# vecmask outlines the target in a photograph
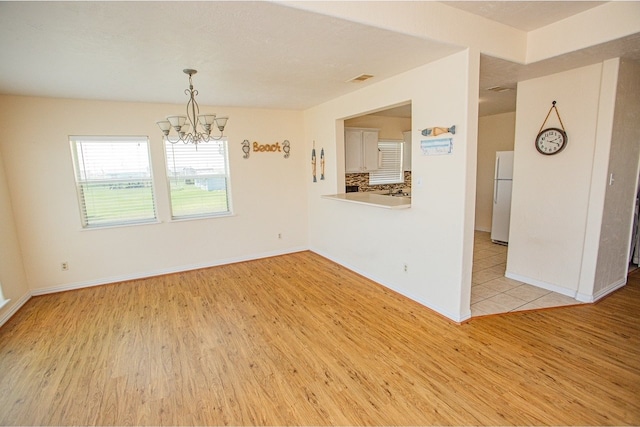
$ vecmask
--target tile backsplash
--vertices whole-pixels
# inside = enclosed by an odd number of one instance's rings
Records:
[[[351,173],[345,174],[345,182],[346,186],[355,185],[359,186],[359,191],[363,192],[381,190],[399,190],[407,187],[411,187],[411,171],[404,171],[404,183],[395,184],[373,185],[369,185],[369,173]]]

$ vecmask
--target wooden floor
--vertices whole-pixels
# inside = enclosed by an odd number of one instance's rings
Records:
[[[640,275],[632,276],[628,285],[596,304],[486,317],[458,325],[423,307],[308,251],[284,256],[118,284],[34,297],[0,329],[0,425],[524,425],[640,425]]]

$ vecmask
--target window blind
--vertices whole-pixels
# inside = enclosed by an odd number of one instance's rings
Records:
[[[402,141],[379,141],[378,146],[380,154],[379,170],[369,172],[369,185],[404,183],[403,160],[403,147],[404,145]]]
[[[75,136],[70,138],[82,224],[84,228],[131,224],[156,221],[156,211],[152,183],[148,137],[109,137]]]
[[[203,143],[197,145],[179,143],[173,144],[165,140],[167,175],[169,183],[172,215],[172,219],[221,215],[230,213],[230,192],[227,150],[227,140],[222,140]]]

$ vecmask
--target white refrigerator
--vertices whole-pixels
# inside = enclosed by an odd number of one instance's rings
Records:
[[[493,207],[491,235],[491,239],[494,243],[507,244],[509,240],[509,231],[510,221],[513,165],[514,151],[498,151],[496,155],[494,178]]]

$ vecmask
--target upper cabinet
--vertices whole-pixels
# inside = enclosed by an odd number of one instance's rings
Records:
[[[411,167],[412,133],[411,131],[404,131],[403,134],[404,143],[403,152],[403,171],[411,171]]]
[[[345,128],[345,173],[360,173],[373,171],[378,169],[379,156],[378,145],[378,129],[358,128]]]

